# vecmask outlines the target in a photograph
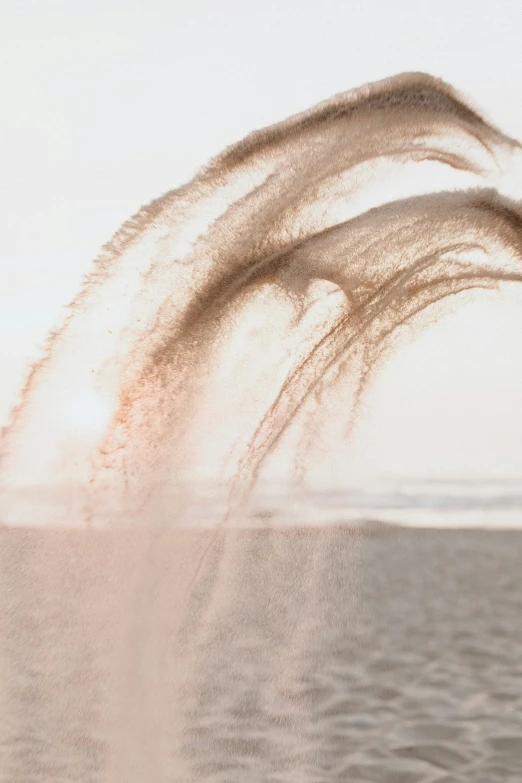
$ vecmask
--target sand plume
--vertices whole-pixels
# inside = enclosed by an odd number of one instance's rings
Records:
[[[459,292],[520,277],[520,207],[504,195],[513,195],[512,175],[521,161],[519,145],[489,125],[446,84],[425,74],[405,74],[345,93],[276,126],[254,133],[219,156],[187,185],[156,200],[125,224],[97,259],[63,325],[50,337],[44,357],[33,367],[4,438],[2,516],[7,523],[45,522],[45,508],[52,496],[54,524],[125,523],[141,504],[145,517],[152,488],[202,478],[245,480],[240,495],[250,486],[263,462],[314,390],[327,387],[335,371],[359,376],[360,387],[398,327],[425,309]],[[228,427],[202,433],[200,422],[228,420]],[[227,369],[236,357],[234,391]],[[203,472],[204,453],[214,455]],[[230,396],[239,415],[230,414]]]

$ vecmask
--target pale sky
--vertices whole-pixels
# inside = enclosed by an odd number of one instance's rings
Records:
[[[410,0],[353,2],[337,0],[285,0],[151,1],[144,3],[77,0],[73,3],[3,0],[0,30],[0,91],[2,98],[0,288],[0,423],[5,423],[29,362],[36,357],[48,329],[58,321],[100,247],[126,218],[151,199],[189,179],[207,159],[252,130],[273,123],[341,91],[403,71],[427,71],[452,83],[507,134],[522,140],[520,44],[522,37],[522,4],[513,0],[440,0],[435,4]],[[366,414],[357,433],[346,470],[379,474],[436,475],[522,475],[522,296],[488,294],[433,327],[389,362],[366,402]]]

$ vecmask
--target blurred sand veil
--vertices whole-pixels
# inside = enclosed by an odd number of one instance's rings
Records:
[[[188,184],[155,200],[124,225],[100,254],[62,324],[49,338],[44,357],[32,368],[3,439],[0,500],[5,584],[4,638],[2,711],[14,716],[2,745],[4,779],[154,780],[231,779],[227,766],[195,773],[183,751],[188,714],[210,696],[196,674],[223,653],[225,620],[239,611],[245,577],[266,560],[270,575],[259,575],[259,589],[271,597],[268,607],[260,597],[258,619],[268,638],[265,678],[256,683],[257,698],[269,704],[272,691],[305,671],[328,607],[343,608],[346,624],[357,598],[358,536],[346,533],[341,582],[326,587],[330,558],[339,556],[328,528],[316,536],[296,529],[282,530],[258,516],[257,531],[243,531],[248,499],[265,466],[279,455],[303,474],[320,449],[333,447],[350,425],[367,383],[396,342],[480,290],[522,281],[521,146],[488,123],[449,86],[426,74],[404,74],[340,95],[282,123],[254,133],[216,158]],[[84,715],[80,704],[53,700],[52,723],[62,751],[55,760],[40,729],[47,710],[42,688],[62,692],[76,672],[96,696]],[[207,531],[188,530],[203,487],[216,485],[221,493],[209,503],[220,510]],[[306,714],[290,723],[297,760]],[[66,638],[74,670],[64,673],[60,639]],[[315,779],[309,758],[294,779]],[[247,616],[235,628],[247,638]],[[29,697],[24,678],[35,679]]]

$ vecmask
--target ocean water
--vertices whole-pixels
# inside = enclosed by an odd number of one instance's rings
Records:
[[[238,525],[255,527],[296,525],[300,526],[337,525],[360,526],[393,525],[419,527],[508,529],[522,528],[522,481],[516,478],[490,479],[440,479],[422,480],[404,478],[374,480],[336,490],[328,489],[289,489],[288,485],[267,484],[254,492],[249,505],[249,513],[240,517]],[[187,524],[196,527],[215,526],[226,509],[226,504],[205,499],[204,493],[196,493],[199,497],[187,518]]]

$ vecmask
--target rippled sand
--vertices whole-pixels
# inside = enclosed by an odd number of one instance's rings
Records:
[[[192,576],[185,568],[209,542],[209,533],[165,534],[154,540],[135,535],[5,530],[0,533],[1,678],[0,683],[0,780],[16,783],[112,781],[214,781],[329,781],[399,783],[467,781],[486,783],[522,781],[522,533],[399,531],[366,535],[338,528],[327,530],[249,530],[216,537],[188,606],[179,600]]]

